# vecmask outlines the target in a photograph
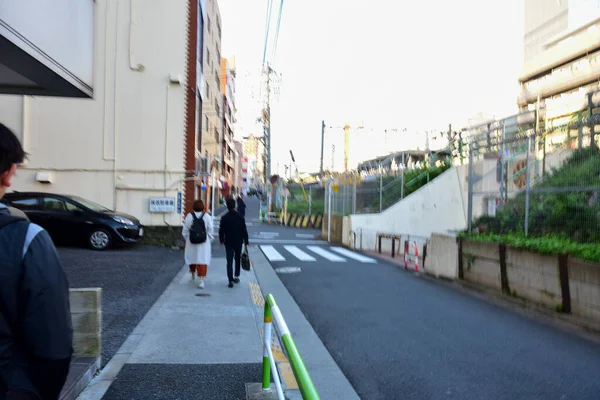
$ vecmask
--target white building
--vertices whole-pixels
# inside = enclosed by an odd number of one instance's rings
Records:
[[[113,209],[135,215],[146,225],[181,225],[182,213],[190,208],[199,191],[198,174],[199,143],[198,136],[200,111],[203,94],[202,59],[205,15],[202,0],[158,0],[150,1],[96,0],[95,5],[94,28],[93,85],[93,99],[83,99],[0,95],[0,120],[16,132],[29,156],[27,163],[18,171],[13,189],[20,191],[39,191],[78,195]],[[150,199],[168,197],[173,203],[173,209],[167,212],[150,212]]]

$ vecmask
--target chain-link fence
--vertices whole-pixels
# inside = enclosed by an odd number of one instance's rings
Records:
[[[287,185],[288,193],[287,213],[319,215],[324,213],[325,205],[325,189],[320,185],[311,184],[311,185],[289,184]]]
[[[550,235],[582,242],[600,241],[600,153],[598,149],[598,136],[595,132],[600,128],[600,114],[595,114],[596,110],[590,93],[589,108],[553,123],[544,118],[540,112],[534,112],[530,122],[511,126],[504,121],[489,125],[486,131],[468,138],[469,163],[465,178],[468,185],[468,211],[469,230],[474,231],[505,234],[516,234],[539,237]]]

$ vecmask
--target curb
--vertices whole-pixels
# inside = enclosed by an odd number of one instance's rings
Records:
[[[253,245],[249,249],[254,271],[263,300],[265,295],[270,293],[274,296],[296,344],[309,373],[322,399],[333,399],[356,400],[360,399],[356,392],[314,330],[293,298],[259,248]],[[293,399],[301,398],[299,389],[287,388],[285,395]],[[287,359],[277,363],[281,375],[285,376],[289,363]]]
[[[322,227],[323,215],[319,214],[320,215],[310,214],[312,215],[304,214],[289,213],[286,218],[283,225],[291,227],[302,228],[308,228],[321,229]]]

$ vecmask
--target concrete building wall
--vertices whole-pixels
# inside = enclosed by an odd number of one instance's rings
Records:
[[[217,0],[205,0],[206,14],[204,37],[205,52],[203,61],[204,69],[204,75],[206,83],[206,96],[203,101],[202,112],[202,153],[208,153],[212,162],[216,157],[220,158],[217,166],[216,177],[220,178],[222,174],[221,164],[222,162],[221,145],[222,135],[222,116],[223,100],[221,90],[221,19]]]
[[[21,191],[35,190],[78,195],[97,202],[107,207],[135,215],[146,225],[181,224],[181,214],[150,214],[149,209],[149,196],[176,197],[182,186],[184,174],[184,107],[188,2],[184,0],[156,0],[152,2],[133,2],[98,0],[96,4],[94,70],[94,98],[90,100],[12,96],[0,96],[0,119],[14,129],[29,154],[29,160],[17,175],[13,189]],[[50,184],[37,183],[36,176],[37,171],[52,171],[54,181]]]
[[[569,8],[567,0],[524,0],[525,11],[524,16],[524,62],[527,62],[543,52],[545,43],[553,37],[568,29],[568,12]]]

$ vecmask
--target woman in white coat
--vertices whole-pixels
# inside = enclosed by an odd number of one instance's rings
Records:
[[[196,244],[191,243],[189,239],[190,233],[194,219],[191,213],[187,215],[184,221],[182,233],[186,241],[185,248],[185,263],[188,265],[192,280],[196,282],[199,288],[204,288],[204,280],[207,274],[207,269],[211,259],[211,243],[214,239],[213,232],[213,221],[212,216],[204,212],[205,207],[202,200],[196,200],[193,204],[193,211],[196,217],[204,220],[207,235],[207,239],[204,243]]]

